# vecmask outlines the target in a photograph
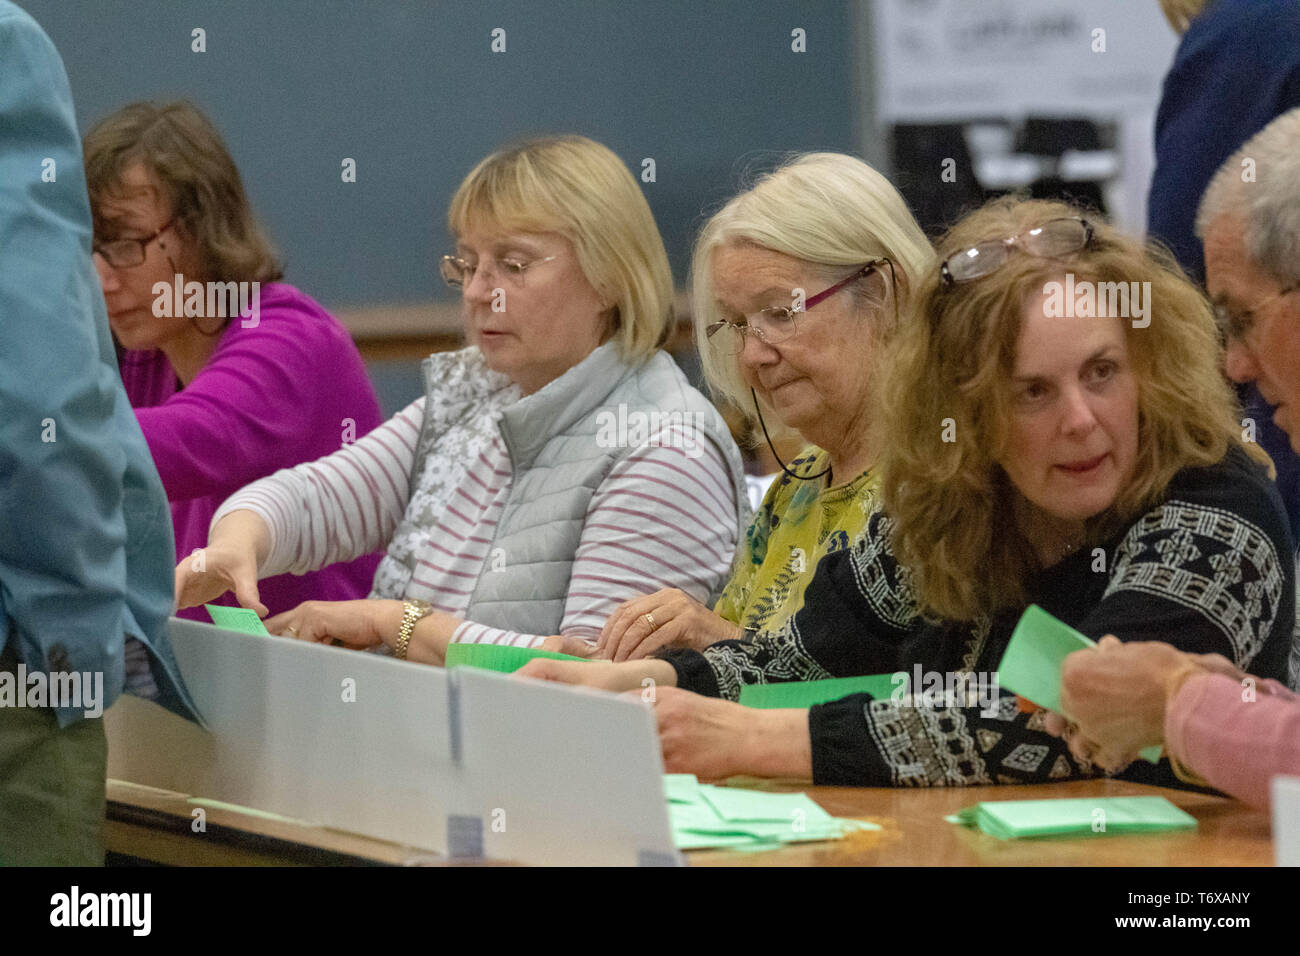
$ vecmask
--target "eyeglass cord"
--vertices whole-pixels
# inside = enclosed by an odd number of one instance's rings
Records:
[[[751,396],[753,400],[756,413],[765,438],[773,456],[787,476],[801,480],[811,480],[827,476],[831,476],[828,480],[828,485],[833,481],[832,468],[829,464],[823,471],[812,475],[801,475],[791,471],[781,459],[774,446],[766,427],[756,395],[755,390],[751,387]]]

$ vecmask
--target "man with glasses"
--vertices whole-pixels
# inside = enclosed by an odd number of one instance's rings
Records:
[[[1281,115],[1251,139],[1220,168],[1200,202],[1195,231],[1204,243],[1207,285],[1226,344],[1226,373],[1237,383],[1255,382],[1263,398],[1274,408],[1273,421],[1287,433],[1293,450],[1300,451],[1300,108]],[[1294,688],[1300,683],[1300,643],[1293,643],[1289,681]]]
[[[7,0],[0,0],[0,232],[6,252],[0,264],[0,581],[0,865],[85,865],[103,862],[106,749],[101,713],[125,689],[149,696],[181,714],[192,713],[163,629],[172,605],[172,539],[163,490],[117,374],[104,307],[90,259],[91,220],[70,91],[59,55],[37,23]],[[30,677],[36,675],[82,699],[32,699]],[[103,689],[97,701],[90,700],[85,685]],[[52,679],[58,674],[81,675],[79,682]]]
[[[1208,288],[1227,347],[1226,372],[1236,383],[1256,382],[1264,398],[1275,407],[1273,421],[1288,433],[1293,449],[1300,451],[1300,294],[1300,218],[1300,112],[1298,108],[1276,119],[1250,140],[1220,168],[1201,201],[1195,230],[1204,243]]]

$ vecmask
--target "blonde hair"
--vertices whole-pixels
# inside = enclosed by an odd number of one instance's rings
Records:
[[[613,303],[614,337],[623,358],[632,363],[646,360],[666,342],[672,327],[673,282],[665,248],[650,209],[635,179],[617,155],[601,144],[579,135],[531,139],[490,154],[467,175],[451,201],[447,222],[452,235],[460,236],[477,227],[560,233],[571,242],[586,279],[602,299]]]
[[[1160,5],[1171,27],[1180,35],[1185,33],[1193,20],[1202,13],[1210,0],[1160,0]]]
[[[712,256],[723,245],[749,243],[806,262],[834,281],[843,277],[843,271],[881,257],[891,259],[898,288],[889,290],[902,316],[907,292],[932,262],[932,248],[897,190],[883,176],[858,158],[838,153],[812,153],[793,156],[732,199],[706,223],[695,243],[691,264],[694,332],[705,378],[714,394],[752,417],[750,393],[740,372],[738,358],[707,337],[707,326],[722,319],[713,284]],[[893,309],[881,309],[881,319],[865,330],[883,341],[892,336]],[[772,433],[792,434],[790,429],[775,428]]]
[[[1139,435],[1133,475],[1112,506],[1088,522],[1089,542],[1102,541],[1162,498],[1170,481],[1181,469],[1218,463],[1232,444],[1242,444],[1235,397],[1220,370],[1221,348],[1209,304],[1162,246],[1146,246],[1089,214],[1095,237],[1067,263],[1014,252],[996,273],[946,289],[936,268],[918,286],[911,316],[892,344],[882,382],[884,413],[882,500],[894,523],[894,554],[912,574],[918,602],[928,617],[964,621],[1025,604],[1024,582],[1040,565],[1013,518],[1014,488],[997,462],[1007,448],[1012,413],[1010,388],[1024,305],[1067,268],[1077,276],[1099,282],[1150,282],[1148,327],[1136,328],[1124,321],[1131,367],[1138,386]],[[943,258],[984,241],[1018,235],[1051,219],[1081,215],[1074,207],[1057,202],[994,199],[958,223],[937,245]],[[1244,445],[1254,457],[1268,461],[1255,444]]]
[[[237,168],[213,123],[195,106],[185,100],[160,104],[145,102],[130,103],[98,122],[83,139],[84,166],[96,235],[106,230],[99,214],[100,201],[122,193],[124,172],[140,163],[158,184],[173,214],[196,243],[204,280],[276,282],[283,274],[273,247],[255,218]]]

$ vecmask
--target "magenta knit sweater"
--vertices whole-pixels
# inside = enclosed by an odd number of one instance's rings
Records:
[[[278,470],[322,457],[367,433],[381,422],[380,408],[360,356],[347,331],[322,306],[290,285],[274,282],[260,288],[260,312],[256,326],[246,327],[239,317],[230,320],[211,359],[184,390],[162,351],[125,351],[120,364],[126,391],[141,425],[170,502],[178,561],[206,544],[211,517],[224,499],[243,486]],[[307,600],[345,600],[366,597],[381,554],[377,553],[300,576],[285,574],[261,581],[258,592],[273,615]],[[182,617],[209,620],[202,607],[181,612]],[[213,602],[234,605],[233,594]]]

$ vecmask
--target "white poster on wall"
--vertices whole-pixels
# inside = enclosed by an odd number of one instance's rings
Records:
[[[886,0],[873,0],[878,124],[884,129],[915,123],[974,123],[967,136],[972,159],[995,188],[1009,188],[1033,171],[1029,157],[1017,152],[1017,131],[1027,117],[1092,120],[1102,132],[1103,149],[1067,157],[1064,177],[1089,177],[1103,184],[1108,207],[1115,222],[1136,232],[1144,230],[1146,197],[1154,162],[1153,129],[1164,75],[1172,62],[1178,39],[1155,0]]]

